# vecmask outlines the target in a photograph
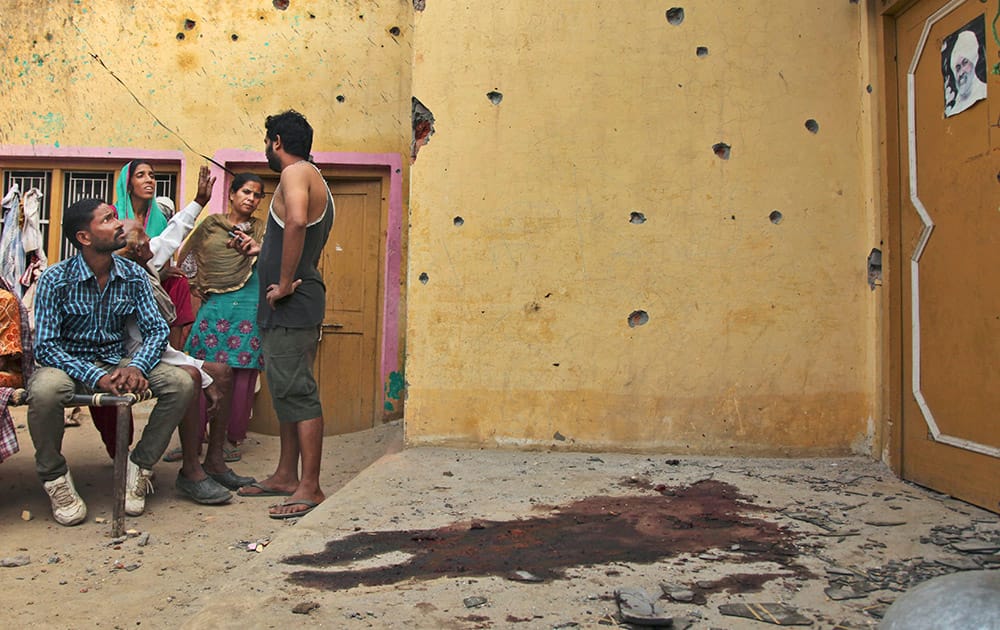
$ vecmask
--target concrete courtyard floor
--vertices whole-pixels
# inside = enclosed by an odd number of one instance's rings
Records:
[[[768,616],[827,629],[876,627],[885,608],[905,590],[930,577],[962,570],[1000,567],[1000,522],[997,515],[899,480],[883,464],[863,458],[790,460],[673,457],[669,455],[596,454],[411,448],[387,455],[368,466],[309,515],[289,523],[239,571],[228,572],[201,610],[173,622],[185,628],[281,628],[286,626],[340,628],[594,628],[626,625],[616,593],[642,608],[645,596],[651,616],[672,620],[673,628],[766,628]],[[160,614],[144,621],[156,627],[170,618]]]

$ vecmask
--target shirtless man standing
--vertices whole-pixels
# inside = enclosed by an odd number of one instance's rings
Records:
[[[293,110],[266,117],[265,153],[270,168],[280,173],[280,182],[273,195],[263,242],[259,245],[243,233],[237,232],[232,245],[247,255],[259,254],[258,266],[261,293],[258,308],[258,323],[262,331],[265,372],[279,425],[280,453],[276,471],[263,481],[240,488],[240,496],[288,496],[284,503],[269,509],[270,518],[283,519],[304,516],[325,499],[319,481],[323,434],[323,419],[318,387],[313,374],[313,365],[325,309],[325,287],[317,265],[334,221],[334,200],[320,171],[310,160],[313,130],[303,115]]]

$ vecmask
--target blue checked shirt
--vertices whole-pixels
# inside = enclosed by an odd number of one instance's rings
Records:
[[[147,376],[157,364],[167,344],[169,329],[155,302],[146,272],[136,263],[114,255],[109,278],[103,292],[99,289],[95,275],[80,255],[75,255],[47,269],[39,279],[35,304],[36,333],[35,358],[39,365],[62,369],[73,379],[95,389],[100,378],[109,372],[94,365],[97,360],[116,365],[124,358],[125,322],[130,314],[136,317],[144,341],[129,363]]]

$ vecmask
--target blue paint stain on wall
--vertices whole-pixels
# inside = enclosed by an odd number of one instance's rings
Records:
[[[399,401],[402,395],[405,384],[405,380],[401,372],[391,372],[385,386],[385,396],[386,400],[384,404],[385,411],[394,411],[395,407],[392,401],[394,400]]]
[[[64,130],[66,125],[64,117],[58,113],[50,112],[40,116],[41,124],[38,129],[39,134],[47,138],[60,133]]]

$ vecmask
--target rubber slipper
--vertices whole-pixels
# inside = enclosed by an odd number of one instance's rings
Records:
[[[306,509],[289,513],[269,513],[270,518],[279,520],[302,517],[309,513],[319,505],[318,503],[308,500],[297,500],[287,502],[275,507],[298,506],[305,506]]]
[[[266,486],[259,482],[254,482],[240,488],[237,492],[238,496],[245,497],[260,497],[283,496],[291,496],[292,492],[277,489]],[[255,492],[244,492],[244,489],[252,488],[258,490]]]
[[[237,490],[241,487],[256,483],[256,479],[252,477],[240,476],[230,469],[220,473],[205,472],[218,483],[224,486],[230,490]]]
[[[183,453],[181,447],[175,447],[167,452],[163,457],[161,461],[168,462],[174,462],[179,461],[183,459]]]
[[[242,459],[242,454],[238,446],[231,446],[228,444],[224,444],[223,449],[224,461],[228,463],[238,462]]]

